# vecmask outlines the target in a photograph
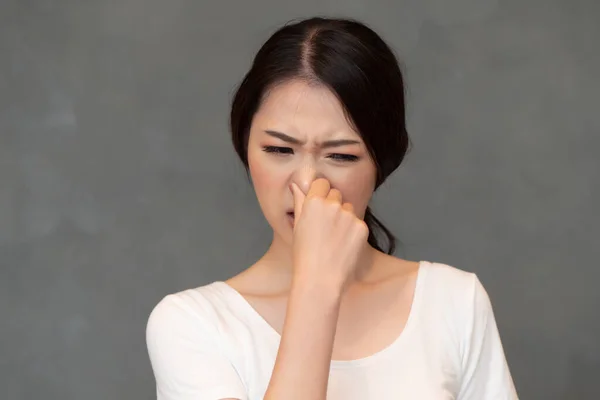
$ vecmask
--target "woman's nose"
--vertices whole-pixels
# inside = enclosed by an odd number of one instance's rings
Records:
[[[308,193],[310,187],[313,181],[318,178],[322,177],[315,166],[312,162],[305,162],[298,168],[294,172],[292,179],[293,181],[305,194]]]

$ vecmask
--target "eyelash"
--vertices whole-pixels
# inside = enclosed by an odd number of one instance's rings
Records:
[[[280,155],[286,155],[293,154],[293,149],[288,147],[270,146],[264,146],[263,151],[270,153],[274,153]],[[333,153],[328,156],[335,161],[348,162],[353,162],[358,161],[359,157],[354,155],[337,153]]]

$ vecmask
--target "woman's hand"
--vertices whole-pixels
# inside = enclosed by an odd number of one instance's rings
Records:
[[[313,181],[306,196],[294,183],[291,184],[294,200],[293,269],[294,280],[310,285],[319,283],[332,284],[335,288],[343,290],[355,271],[367,247],[367,240],[369,231],[366,223],[355,215],[352,203],[342,203],[342,196],[339,190],[330,188],[330,182],[322,177]]]

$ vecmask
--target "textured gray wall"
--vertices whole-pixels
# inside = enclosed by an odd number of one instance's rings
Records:
[[[0,9],[0,397],[4,399],[148,399],[154,397],[154,383],[146,352],[144,332],[148,313],[165,294],[228,277],[245,268],[266,249],[270,235],[240,165],[234,157],[227,130],[228,105],[233,91],[258,47],[278,25],[292,18],[320,14],[351,16],[367,21],[391,43],[403,60],[408,81],[409,125],[415,146],[402,169],[392,177],[375,199],[375,209],[405,243],[399,256],[443,262],[477,272],[491,296],[515,382],[523,399],[599,399],[600,366],[599,216],[600,80],[600,2],[593,0],[427,0],[411,1],[307,0],[291,2],[267,1],[130,0],[102,1],[1,0]]]

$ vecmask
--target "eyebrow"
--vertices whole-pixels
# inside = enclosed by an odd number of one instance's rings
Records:
[[[338,139],[336,140],[328,140],[321,143],[319,147],[326,148],[337,147],[347,145],[353,145],[360,144],[360,141],[352,139]],[[295,138],[283,133],[276,131],[268,130],[263,131],[271,136],[279,139],[285,142],[297,145],[301,145],[302,143],[301,141]]]

